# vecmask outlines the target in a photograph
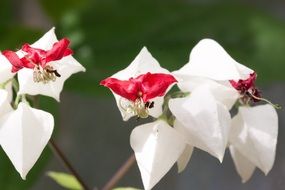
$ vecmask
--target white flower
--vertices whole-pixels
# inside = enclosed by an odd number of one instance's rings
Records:
[[[224,50],[222,46],[221,46],[215,41],[211,39],[203,39],[192,49],[188,63],[180,69],[180,74],[183,74],[193,76],[204,77],[215,80],[222,81],[235,80],[244,79],[248,77],[254,71],[237,62]]]
[[[217,101],[209,89],[207,85],[202,85],[191,92],[189,96],[182,98],[177,98],[169,100],[169,108],[172,113],[176,118],[174,123],[174,127],[184,135],[188,142],[189,146],[193,146],[201,149],[207,152],[216,157],[222,162],[225,150],[227,146],[229,128],[230,124],[230,115],[226,106]],[[188,152],[192,153],[190,150]]]
[[[222,46],[215,41],[211,39],[203,39],[193,48],[190,54],[189,62],[182,67],[178,70],[173,72],[178,81],[178,85],[181,90],[190,92],[198,86],[203,84],[207,84],[211,90],[216,99],[227,106],[230,111],[232,106],[240,96],[238,91],[232,87],[229,81],[232,80],[238,81],[240,79],[247,79],[254,71],[247,67],[237,62],[224,50]]]
[[[10,62],[8,61],[6,57],[1,54],[1,51],[0,54],[0,86],[3,82],[4,83],[10,79],[16,74],[11,72],[12,68],[12,66]]]
[[[49,62],[49,65],[61,75],[60,77],[57,77],[55,81],[50,81],[46,83],[40,82],[34,82],[34,70],[29,68],[23,68],[18,71],[19,89],[19,94],[26,94],[35,95],[39,94],[49,96],[55,98],[58,102],[60,98],[60,92],[62,91],[65,80],[69,78],[73,74],[81,71],[85,71],[85,68],[70,55],[68,55],[56,61]],[[36,48],[44,50],[49,50],[53,47],[54,43],[58,42],[58,41],[54,32],[55,28],[53,28],[49,31],[41,38],[38,41],[31,45],[32,48]],[[21,50],[17,52],[20,58],[26,54]]]
[[[266,174],[270,171],[273,165],[275,158],[276,147],[278,131],[278,117],[275,109],[271,105],[267,104],[253,107],[239,107],[239,111],[237,115],[233,118],[232,123],[231,131],[229,139],[230,143],[230,151],[234,161],[237,170],[242,179],[243,182],[246,182],[251,176],[256,166],[259,168]]]
[[[25,179],[27,174],[33,166],[39,157],[44,148],[48,142],[51,136],[53,130],[54,124],[54,120],[52,115],[44,111],[32,108],[28,105],[24,103],[20,103],[15,111],[11,111],[0,117],[0,143],[3,149],[23,179]]]
[[[145,189],[148,190],[158,183],[163,176],[167,173],[179,158],[183,152],[186,144],[184,138],[173,128],[169,126],[166,122],[161,120],[157,120],[157,121],[139,126],[134,129],[133,130],[130,137],[130,143],[135,153],[136,159],[138,164]]]
[[[254,102],[259,100],[260,96],[259,90],[255,86],[256,72],[237,62],[232,58],[228,54],[218,43],[210,39],[203,39],[193,49],[191,53],[189,62],[183,67],[173,73],[178,80],[178,86],[183,91],[189,91],[194,93],[196,88],[200,86],[206,85],[217,102],[226,106],[230,110],[233,104],[238,100],[242,103]],[[247,181],[251,176],[256,166],[262,170],[267,174],[270,170],[274,162],[278,127],[276,112],[272,106],[268,104],[266,105],[251,107],[240,107],[238,114],[233,119],[231,129],[229,133],[230,143],[229,147],[237,170],[241,176],[243,182]],[[229,114],[224,112],[225,118]],[[204,102],[206,98],[202,98]],[[188,119],[185,115],[185,120]],[[179,121],[178,113],[177,117]]]
[[[9,112],[13,109],[12,108],[10,104],[11,99],[10,98],[10,94],[7,90],[1,89],[0,90],[0,117]]]
[[[122,70],[111,76],[111,78],[115,78],[121,80],[128,80],[132,77],[134,78],[139,76],[140,75],[148,73],[159,73],[170,74],[170,72],[160,66],[156,59],[152,57],[152,56],[149,52],[146,47],[144,47],[137,56],[128,67]],[[122,108],[122,104],[129,104],[129,101],[116,94],[113,91],[113,94],[116,100],[117,105],[120,111],[122,116],[125,121],[129,119],[130,117],[134,116],[134,114],[126,111],[126,110]],[[154,117],[158,117],[161,115],[162,111],[163,97],[157,97],[151,100],[154,102],[154,107],[151,109],[149,109],[149,115],[153,116]]]

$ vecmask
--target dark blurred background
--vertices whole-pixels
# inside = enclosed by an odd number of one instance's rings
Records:
[[[68,37],[72,42],[72,47],[75,52],[74,56],[86,67],[87,72],[74,75],[66,82],[60,104],[49,98],[41,98],[41,108],[51,112],[56,116],[56,128],[53,135],[57,142],[80,173],[90,186],[102,187],[132,152],[129,142],[129,136],[132,129],[139,123],[134,120],[123,122],[110,91],[98,85],[99,81],[126,67],[135,57],[142,47],[146,46],[162,66],[172,71],[179,68],[188,61],[190,51],[197,42],[203,38],[213,38],[223,45],[233,58],[255,70],[258,74],[258,84],[266,98],[285,106],[285,0],[262,1],[205,0],[76,0],[1,0],[0,9],[0,50],[20,48],[23,43],[27,42],[32,43],[53,26],[57,28],[56,32],[59,37]],[[220,190],[237,189],[280,190],[285,189],[285,136],[284,131],[285,121],[285,114],[284,109],[278,111],[280,119],[276,161],[272,170],[266,177],[257,169],[249,182],[242,184],[227,150],[223,164],[219,164],[218,160],[199,150],[195,150],[191,161],[186,170],[181,174],[176,174],[176,166],[155,186],[154,190],[186,190],[201,189],[210,190],[215,189]],[[2,150],[0,152],[0,190],[23,190],[27,189],[38,190],[58,190],[63,189],[45,175],[47,171],[66,171],[47,147],[44,153],[29,174],[26,181],[22,181]],[[142,188],[139,170],[136,165],[127,174],[117,186],[130,186]]]

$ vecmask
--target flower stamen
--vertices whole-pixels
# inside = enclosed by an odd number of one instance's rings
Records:
[[[270,101],[264,98],[255,96],[254,94],[250,94],[253,98],[259,100],[260,101],[264,101],[268,103],[274,107],[276,109],[281,109],[282,107],[278,104],[274,104]]]
[[[255,72],[253,73],[251,73],[248,78],[243,80],[241,79],[237,81],[231,80],[230,81],[231,85],[239,92],[241,96],[240,99],[240,103],[245,105],[249,105],[251,101],[252,102],[255,103],[260,101],[264,101],[270,104],[275,108],[277,109],[281,109],[281,106],[277,104],[273,104],[273,103],[266,99],[261,97],[261,95],[260,91],[256,88],[255,83],[256,78],[257,76]]]
[[[120,108],[129,114],[135,115],[139,118],[147,118],[149,115],[149,109],[153,108],[154,106],[154,102],[146,102],[145,104],[142,98],[137,98],[136,101],[132,102],[133,101],[129,101],[123,98],[120,98],[119,103]]]
[[[62,76],[50,65],[46,65],[43,69],[40,65],[35,65],[33,73],[33,78],[34,82],[39,83],[39,82],[43,82],[45,84],[51,81],[55,81],[57,77],[58,77]]]

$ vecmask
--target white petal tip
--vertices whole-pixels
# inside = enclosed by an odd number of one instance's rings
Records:
[[[24,180],[26,180],[26,175],[22,174],[20,174],[21,178]]]
[[[207,38],[205,38],[201,40],[200,39],[199,44],[208,43],[218,44],[219,46],[218,42],[217,42],[213,39]]]
[[[148,50],[146,46],[145,46],[140,50],[143,51],[147,51],[148,53]]]
[[[267,176],[270,170],[267,171],[266,169],[264,172],[263,170],[264,175]]]
[[[224,154],[220,155],[216,155],[216,157],[219,161],[221,164],[223,162]]]
[[[178,172],[179,174],[183,172],[185,169],[186,168],[180,169],[178,167]]]
[[[50,32],[55,33],[55,27],[54,26],[46,33]]]
[[[51,33],[55,34],[55,29],[57,29],[53,26],[46,34],[50,34]]]
[[[86,68],[83,67],[81,71],[82,72],[86,72]]]
[[[177,173],[179,173],[179,174],[183,172],[184,171],[186,167],[179,167],[178,163],[177,165],[178,166],[177,169],[178,167]]]
[[[221,164],[223,161],[223,157],[224,156],[218,158],[218,159]]]

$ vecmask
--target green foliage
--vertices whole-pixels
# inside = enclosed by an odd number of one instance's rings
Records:
[[[38,38],[42,34],[40,30],[21,25],[15,17],[16,16],[12,13],[15,13],[15,5],[13,1],[6,0],[1,0],[0,12],[0,51],[2,51],[8,49],[14,50],[19,49],[22,44],[26,42],[32,42],[32,40]]]
[[[49,16],[55,20],[59,20],[63,15],[66,12],[70,10],[77,9],[84,5],[87,1],[88,0],[59,0],[61,1],[55,0],[39,0],[40,4],[41,2],[42,7]]]
[[[27,28],[28,27],[17,26],[11,27],[8,26],[0,32],[5,34],[5,38],[2,38],[1,41],[0,46],[0,50],[4,50],[9,49],[15,51],[21,48],[21,45],[23,45],[23,43],[33,43],[35,39],[39,38],[42,34],[39,30]]]
[[[48,174],[46,174],[61,186],[67,189],[74,190],[83,190],[83,188],[74,176],[69,174],[58,172],[48,172]]]

